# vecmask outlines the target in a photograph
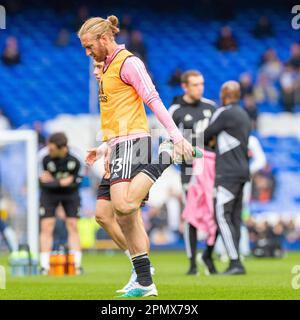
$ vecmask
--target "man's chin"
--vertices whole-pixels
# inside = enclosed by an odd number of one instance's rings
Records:
[[[97,63],[101,63],[104,62],[105,58],[101,58],[93,56],[95,57],[93,57],[94,59]]]
[[[201,97],[192,97],[192,98],[194,102],[195,103],[199,103],[201,99]]]

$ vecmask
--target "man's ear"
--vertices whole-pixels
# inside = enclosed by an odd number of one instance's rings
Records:
[[[103,45],[103,41],[102,36],[97,39],[98,45],[99,43],[102,47]]]
[[[101,35],[99,39],[102,46],[105,45],[107,45],[109,39],[108,35],[104,33],[104,34]]]
[[[208,143],[208,146],[212,148],[216,147],[215,146],[217,141],[215,136],[213,136]]]

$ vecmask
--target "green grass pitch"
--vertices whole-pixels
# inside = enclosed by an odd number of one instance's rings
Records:
[[[200,265],[200,276],[186,276],[187,260],[183,252],[152,252],[151,260],[156,269],[156,273],[154,277],[159,293],[158,299],[191,299],[195,300],[204,299],[300,299],[300,289],[293,289],[291,283],[294,276],[291,271],[294,265],[300,265],[300,252],[290,252],[283,259],[260,259],[248,258],[245,262],[248,274],[244,276],[205,276]],[[105,299],[116,299],[115,290],[120,288],[129,280],[130,270],[130,263],[124,254],[118,253],[111,255],[103,253],[96,254],[84,254],[83,259],[85,274],[81,276],[66,276],[62,277],[36,276],[20,278],[11,277],[7,262],[7,256],[0,255],[0,264],[6,267],[7,275],[6,290],[0,290],[0,300],[5,299],[92,299],[100,300]],[[218,271],[223,271],[227,264],[217,262]]]

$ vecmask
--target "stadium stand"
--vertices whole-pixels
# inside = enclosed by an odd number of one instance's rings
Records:
[[[261,12],[269,17],[275,27],[276,36],[262,40],[254,38],[251,31],[259,17],[257,12],[249,10],[239,12],[234,19],[227,23],[232,29],[239,44],[239,50],[234,52],[220,53],[215,47],[215,43],[219,30],[223,23],[219,21],[200,21],[191,15],[181,13],[180,18],[175,14],[167,16],[152,12],[146,21],[138,17],[144,16],[143,12],[130,12],[138,29],[142,31],[147,50],[149,68],[156,84],[166,105],[171,103],[173,96],[180,93],[180,88],[169,87],[167,83],[171,73],[180,65],[182,69],[197,68],[201,70],[207,79],[205,93],[210,98],[218,100],[218,91],[221,83],[230,78],[238,79],[240,74],[246,71],[255,76],[260,58],[266,49],[271,47],[277,50],[280,59],[285,62],[289,57],[289,46],[300,38],[297,32],[292,30],[286,22],[287,18],[283,13],[267,10]],[[69,45],[62,47],[55,46],[55,36],[67,22],[73,19],[70,15],[58,16],[52,8],[47,10],[29,9],[8,17],[10,28],[8,32],[18,38],[23,63],[10,67],[0,64],[0,80],[2,84],[0,90],[1,104],[15,126],[31,123],[37,119],[44,121],[54,117],[61,112],[75,114],[88,112],[88,81],[89,77],[88,64],[75,32],[71,32]],[[259,108],[261,112],[280,112],[283,108],[279,105],[262,104]],[[0,37],[0,45],[4,45],[7,32],[1,32]],[[14,77],[14,82],[9,81],[10,77]],[[214,65],[218,60],[218,68]]]
[[[255,38],[251,32],[259,18],[258,10],[240,10],[226,25],[230,26],[238,43],[238,51],[222,53],[217,50],[215,44],[219,31],[225,22],[214,20],[201,20],[187,12],[174,13],[169,15],[139,8],[126,11],[132,16],[136,28],[142,32],[147,49],[147,64],[163,101],[169,106],[174,96],[182,93],[180,87],[167,85],[170,76],[179,65],[182,70],[193,68],[201,70],[206,79],[205,96],[218,101],[219,88],[223,82],[229,79],[238,80],[241,73],[247,72],[255,78],[262,54],[270,47],[275,49],[281,61],[287,61],[290,56],[289,48],[292,43],[299,41],[299,32],[291,29],[289,12],[266,9],[262,9],[259,14],[268,16],[274,28],[274,36],[262,40]],[[85,56],[75,32],[71,32],[69,42],[66,46],[60,47],[55,45],[55,35],[75,18],[71,13],[62,16],[58,15],[53,8],[45,9],[25,9],[18,13],[8,17],[10,27],[7,33],[0,32],[0,45],[3,46],[8,33],[18,38],[21,55],[21,63],[14,66],[6,66],[0,62],[0,105],[15,128],[22,126],[30,126],[37,120],[47,123],[48,130],[66,126],[76,142],[78,134],[70,124],[72,120],[59,117],[56,125],[54,119],[63,113],[73,115],[88,113],[89,75],[89,61]],[[300,139],[294,133],[290,136],[278,136],[276,132],[272,133],[259,136],[276,180],[276,186],[274,197],[266,203],[252,202],[252,210],[253,214],[272,213],[292,215],[300,212],[300,191],[298,187],[300,176]],[[284,107],[279,103],[258,103],[258,109],[261,116],[267,118],[271,116],[267,113],[280,114]],[[106,7],[105,12],[92,9],[93,15],[111,13],[122,16],[122,11]],[[87,128],[89,121],[86,117],[81,117],[76,124],[77,128]],[[86,136],[81,149],[85,150],[91,138]],[[4,157],[10,157],[9,148]],[[300,111],[299,106],[294,111]],[[15,178],[11,176],[8,181]],[[12,159],[17,159],[15,154]]]

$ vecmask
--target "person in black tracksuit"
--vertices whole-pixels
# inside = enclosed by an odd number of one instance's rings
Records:
[[[199,137],[203,136],[203,132],[208,125],[211,118],[216,109],[216,104],[211,100],[202,97],[204,86],[204,79],[201,73],[195,70],[191,70],[184,73],[181,80],[182,86],[185,93],[184,95],[175,97],[169,111],[177,127],[182,131],[184,136],[193,146],[201,144],[201,141],[198,141]],[[186,246],[187,255],[190,260],[190,267],[187,273],[189,275],[193,275],[198,273],[196,263],[197,241],[197,230],[191,223],[186,223],[185,226],[184,238]],[[181,164],[181,179],[184,191],[184,198],[187,192],[189,183],[192,175],[192,161],[184,162]],[[212,151],[207,145],[206,149]]]
[[[216,190],[215,207],[215,216],[218,227],[218,231],[221,235],[230,260],[230,265],[224,274],[245,274],[245,269],[239,258],[239,248],[243,191],[244,184],[250,179],[249,169],[248,146],[248,140],[251,128],[251,124],[248,114],[239,106],[240,94],[240,87],[238,83],[234,81],[228,81],[223,84],[221,91],[221,99],[223,106],[216,111],[211,119],[210,123],[204,133],[204,144],[211,143],[212,139],[215,139],[216,146],[216,175],[215,186]]]
[[[56,211],[59,205],[63,206],[66,216],[66,225],[68,232],[68,242],[69,248],[74,253],[76,272],[82,274],[81,261],[81,253],[79,235],[77,224],[80,217],[80,203],[79,186],[81,182],[83,174],[83,166],[79,156],[69,149],[67,142],[67,138],[64,133],[59,132],[51,135],[48,141],[48,146],[39,151],[39,180],[41,192],[40,195],[40,215],[41,223],[40,242],[41,252],[40,256],[41,264],[41,270],[42,274],[47,274],[49,270],[49,258],[53,243],[53,233],[56,220]]]

